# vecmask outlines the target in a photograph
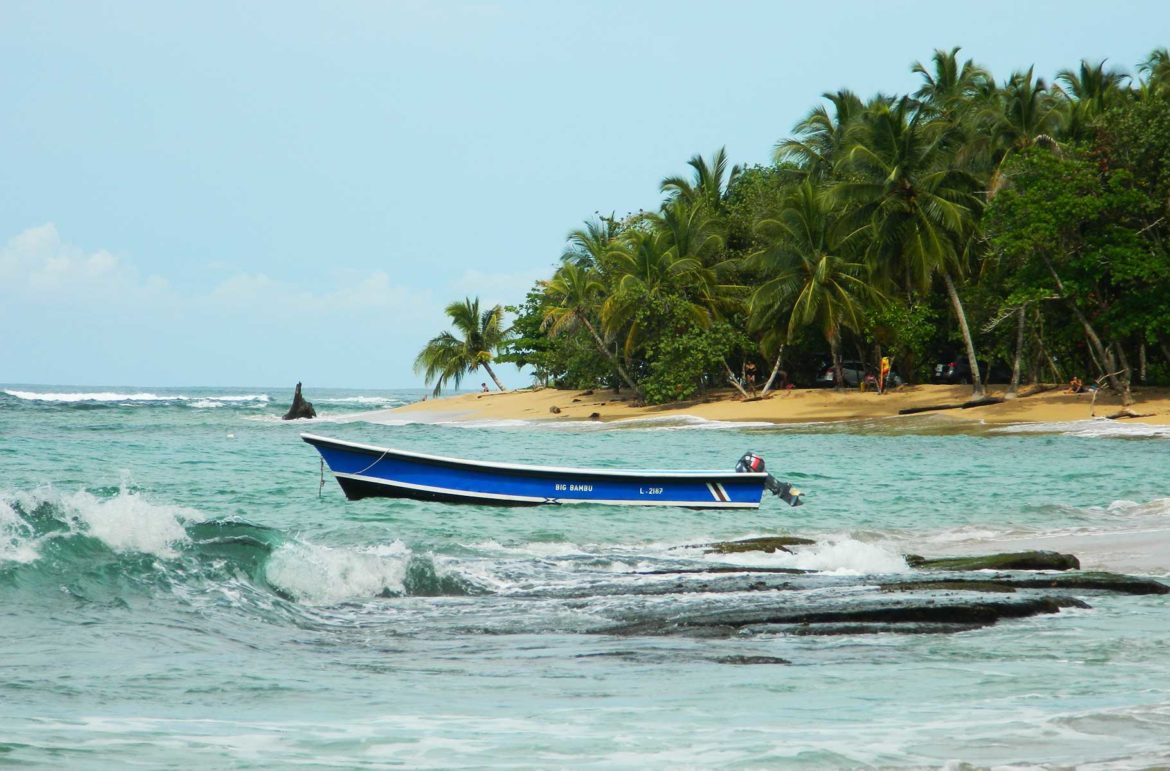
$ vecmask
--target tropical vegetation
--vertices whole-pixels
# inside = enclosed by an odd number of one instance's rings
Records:
[[[523,302],[508,308],[515,320],[503,336],[498,315],[481,314],[471,300],[447,310],[465,339],[440,335],[428,343],[416,365],[440,386],[496,359],[528,367],[542,384],[629,389],[647,403],[689,399],[709,388],[735,386],[747,397],[787,380],[805,384],[826,365],[837,368],[845,355],[874,365],[885,356],[908,382],[927,380],[937,362],[965,357],[977,397],[992,374],[1010,371],[1009,394],[1027,382],[1063,382],[1076,375],[1116,390],[1128,404],[1133,384],[1170,384],[1170,53],[1157,49],[1129,75],[1102,62],[1083,61],[1047,82],[1028,68],[1000,80],[954,48],[912,66],[921,86],[911,94],[861,97],[845,89],[830,93],[778,142],[770,165],[730,167],[725,150],[689,159],[687,172],[662,179],[660,208],[619,217],[597,215],[570,233],[556,273],[534,285]],[[772,374],[756,384],[755,372]]]

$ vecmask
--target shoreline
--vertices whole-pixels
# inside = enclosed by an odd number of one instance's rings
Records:
[[[900,387],[884,394],[854,390],[802,389],[774,392],[764,399],[745,400],[733,389],[710,392],[705,398],[665,405],[632,406],[633,394],[627,388],[616,394],[610,389],[573,390],[538,387],[505,392],[471,393],[429,399],[384,411],[390,415],[410,415],[427,422],[440,420],[463,421],[515,420],[547,422],[614,421],[653,418],[695,418],[712,421],[784,424],[850,421],[902,417],[898,411],[961,403],[971,399],[971,387],[958,385],[915,385]],[[1099,392],[1094,404],[1092,393],[1071,394],[1057,388],[998,403],[974,407],[925,412],[961,421],[990,424],[1065,423],[1107,418],[1121,411],[1120,398],[1107,391]],[[1118,418],[1118,424],[1170,425],[1170,388],[1135,388],[1134,417]],[[987,396],[1001,398],[1007,386],[988,386]]]

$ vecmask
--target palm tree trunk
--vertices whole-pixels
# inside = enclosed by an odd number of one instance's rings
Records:
[[[843,389],[843,376],[841,364],[841,359],[839,351],[840,343],[840,337],[838,332],[834,331],[830,336],[831,357],[833,362],[834,373],[835,389],[839,391]]]
[[[942,275],[947,292],[959,322],[965,345],[968,358],[973,388],[973,397],[982,398],[985,394],[976,356],[973,340],[961,301],[948,271],[944,270]]]
[[[727,362],[725,358],[721,359],[721,360],[724,365],[729,381],[743,396],[746,399],[750,398],[748,393],[742,386]]]
[[[591,334],[599,350],[608,358],[623,381],[641,397],[642,392],[630,377],[618,359],[607,347],[598,333],[595,328],[584,314],[577,315]]]
[[[784,347],[784,345],[780,345],[776,361],[769,378],[764,387],[761,393],[761,398],[767,395],[780,369]]]
[[[502,392],[507,390],[502,384],[494,372],[489,363],[485,361],[482,365],[495,384],[498,390]]]
[[[1133,403],[1131,387],[1132,381],[1132,370],[1123,347],[1115,342],[1110,347],[1110,354],[1115,348],[1120,368],[1120,381],[1124,389],[1122,393],[1123,403],[1123,407],[1129,408]]]
[[[1104,364],[1104,376],[1114,390],[1122,396],[1122,406],[1127,408],[1134,403],[1127,382],[1123,386],[1117,377],[1116,368],[1112,352],[1106,349],[1093,326],[1076,303],[1075,299],[1066,295],[1063,283],[1047,256],[1043,256],[1044,261],[1055,281],[1060,294],[1066,301],[1082,325],[1093,349]]]
[[[1167,362],[1170,363],[1170,347],[1163,336],[1159,334],[1157,337],[1160,349]]]
[[[1026,302],[1018,310],[1016,341],[1011,381],[1005,397],[1007,399],[1014,399],[1017,395],[1021,378],[1022,353],[1025,335]]]

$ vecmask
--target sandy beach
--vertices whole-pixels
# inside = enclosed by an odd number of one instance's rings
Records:
[[[392,413],[413,414],[420,419],[465,420],[538,420],[561,421],[592,420],[611,421],[644,418],[695,418],[724,421],[786,423],[823,422],[897,417],[901,410],[963,403],[971,398],[971,386],[915,385],[902,387],[883,394],[853,390],[803,389],[776,392],[763,399],[745,400],[734,390],[715,392],[704,399],[660,406],[632,406],[634,397],[628,390],[616,395],[612,390],[567,390],[544,388],[499,392],[463,394],[432,399],[397,408]],[[1092,393],[1068,394],[1062,387],[1031,394],[1024,388],[1022,396],[996,404],[932,413],[959,420],[1001,424],[1028,423],[1061,423],[1113,417],[1121,411],[1120,398],[1108,391],[1099,392],[1094,402]],[[1119,418],[1122,422],[1170,426],[1170,389],[1135,389],[1136,402],[1131,410],[1139,416]],[[1004,387],[990,386],[987,396],[1003,396]]]

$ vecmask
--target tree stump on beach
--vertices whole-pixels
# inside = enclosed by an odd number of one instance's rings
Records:
[[[283,416],[282,420],[290,420],[302,418],[316,418],[316,413],[312,403],[305,400],[302,394],[302,385],[299,381],[296,385],[292,404],[287,413]]]

